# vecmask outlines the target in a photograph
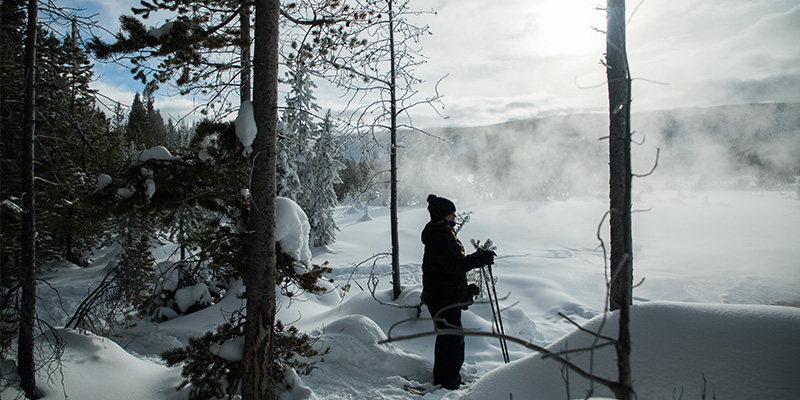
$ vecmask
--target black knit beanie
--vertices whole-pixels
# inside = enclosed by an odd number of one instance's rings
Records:
[[[447,199],[442,197],[438,197],[434,194],[430,194],[427,198],[428,205],[427,209],[429,212],[432,221],[437,221],[442,219],[448,215],[449,215],[457,210],[453,202]]]

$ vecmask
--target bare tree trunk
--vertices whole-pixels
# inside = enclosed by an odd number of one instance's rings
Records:
[[[610,309],[620,311],[620,328],[617,346],[618,361],[619,387],[614,391],[618,399],[632,399],[630,360],[629,307],[632,303],[633,257],[631,222],[631,201],[630,116],[631,84],[626,52],[625,0],[608,0],[607,11],[607,74],[609,95],[610,139],[610,196],[611,254]]]
[[[632,305],[632,241],[630,212],[631,208],[631,169],[630,152],[631,148],[630,131],[630,80],[626,54],[625,19],[625,7],[624,0],[608,0],[607,61],[607,76],[609,88],[610,128],[610,161],[611,253],[611,310],[617,310],[624,304]]]
[[[35,294],[35,212],[34,189],[34,144],[35,122],[35,73],[37,22],[38,4],[37,0],[29,0],[28,11],[27,35],[25,45],[25,122],[22,153],[23,165],[23,174],[22,181],[23,187],[22,202],[24,211],[22,215],[22,261],[20,281],[21,289],[20,319],[18,349],[18,368],[21,380],[20,386],[28,398],[37,398],[34,353]]]
[[[391,226],[392,260],[393,299],[397,299],[400,295],[402,289],[400,281],[399,258],[398,203],[397,198],[398,194],[397,185],[397,110],[396,87],[396,69],[394,31],[394,22],[392,10],[392,2],[395,0],[388,0],[389,18],[389,35],[390,57],[391,66],[390,73],[390,96],[391,130],[390,163],[391,177],[390,212]]]
[[[258,132],[253,143],[250,217],[248,222],[247,257],[247,270],[245,276],[247,307],[243,369],[242,396],[244,400],[275,399],[274,384],[271,378],[273,331],[276,309],[275,287],[276,283],[275,225],[276,169],[276,157],[278,86],[278,45],[280,0],[255,0],[256,21],[255,26],[254,91],[254,115]]]
[[[249,101],[252,99],[252,92],[251,87],[252,83],[251,76],[251,54],[250,50],[251,36],[251,32],[250,17],[251,13],[250,9],[250,5],[243,4],[240,14],[240,20],[241,38],[242,42],[240,50],[241,64],[241,81],[240,85],[241,89],[240,102]]]

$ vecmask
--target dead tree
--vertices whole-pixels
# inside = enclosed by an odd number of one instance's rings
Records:
[[[418,93],[414,86],[423,82],[413,75],[413,71],[425,62],[417,47],[421,37],[430,33],[427,26],[417,26],[412,24],[409,17],[425,12],[409,10],[407,1],[400,4],[395,0],[357,1],[357,7],[367,17],[355,21],[353,29],[354,36],[363,37],[363,47],[343,47],[336,52],[331,53],[324,58],[324,63],[330,67],[329,79],[352,94],[351,102],[365,99],[376,99],[358,107],[353,111],[351,121],[353,130],[381,145],[375,138],[386,131],[389,135],[389,176],[393,298],[398,298],[401,292],[399,263],[398,202],[398,153],[400,137],[399,129],[418,130],[411,121],[409,110],[419,104],[439,103],[439,94],[423,100],[413,100]]]
[[[617,343],[619,384],[614,390],[618,399],[628,399],[632,398],[630,362],[629,307],[632,303],[633,277],[633,253],[631,223],[631,140],[630,119],[631,81],[626,51],[625,0],[609,0],[607,8],[606,55],[606,64],[609,98],[609,119],[610,211],[611,250],[610,259],[610,310],[619,310],[620,316],[619,338]]]

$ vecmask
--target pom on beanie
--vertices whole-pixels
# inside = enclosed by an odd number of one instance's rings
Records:
[[[451,201],[445,198],[437,196],[433,194],[429,194],[427,198],[428,205],[427,209],[431,217],[431,221],[437,221],[442,219],[448,215],[456,211],[455,204]]]

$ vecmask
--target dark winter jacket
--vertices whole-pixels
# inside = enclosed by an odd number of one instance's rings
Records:
[[[468,290],[466,274],[470,269],[478,268],[484,265],[481,259],[475,253],[465,257],[464,248],[455,233],[453,223],[443,220],[429,222],[422,231],[421,238],[425,246],[422,265],[423,275],[423,299],[428,304],[441,304],[469,303],[471,299]]]

